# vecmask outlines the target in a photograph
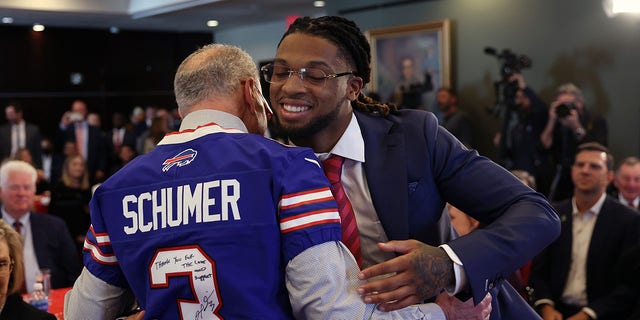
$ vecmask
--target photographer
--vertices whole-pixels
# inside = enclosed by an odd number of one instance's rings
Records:
[[[571,83],[558,86],[556,99],[550,105],[547,124],[540,137],[543,146],[552,152],[556,170],[549,194],[549,200],[557,201],[571,197],[574,186],[571,180],[570,170],[578,145],[585,142],[597,142],[603,145],[608,146],[608,127],[606,121],[603,117],[591,114],[586,110],[582,93],[578,87]]]
[[[497,134],[494,139],[494,144],[500,151],[501,165],[510,170],[524,170],[533,176],[538,183],[538,191],[546,195],[548,193],[553,171],[549,152],[540,141],[540,136],[548,121],[548,107],[526,83],[521,73],[513,73],[508,79],[509,83],[515,85],[515,95],[506,111],[503,121],[502,132]]]

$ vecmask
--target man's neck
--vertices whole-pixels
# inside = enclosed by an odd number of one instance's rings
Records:
[[[604,189],[599,192],[583,192],[576,190],[574,193],[575,202],[579,213],[582,215],[588,210],[592,208],[598,201],[604,192]]]

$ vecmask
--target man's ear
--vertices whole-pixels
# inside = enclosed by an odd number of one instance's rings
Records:
[[[355,76],[351,76],[348,82],[348,90],[347,94],[350,101],[353,101],[357,99],[363,87],[364,83],[362,78]]]
[[[245,104],[249,109],[249,111],[254,112],[256,108],[256,101],[259,99],[254,96],[260,94],[254,91],[258,89],[256,89],[255,86],[255,82],[253,78],[248,78],[244,81],[243,88],[243,97]]]

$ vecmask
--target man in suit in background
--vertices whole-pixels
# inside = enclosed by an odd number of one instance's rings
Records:
[[[41,168],[41,136],[39,128],[36,125],[25,122],[23,116],[23,108],[18,102],[10,102],[5,108],[5,115],[8,123],[0,127],[0,159],[5,159],[9,157],[13,157],[18,149],[25,148],[29,150],[36,168]]]
[[[621,203],[637,210],[640,205],[640,159],[634,156],[625,158],[621,163],[616,171],[614,180],[612,185],[610,185],[611,190],[610,190],[609,194]]]
[[[342,159],[340,178],[350,204],[344,201],[344,208],[352,207],[353,229],[343,230],[343,239],[356,258],[361,257],[362,268],[360,279],[371,281],[357,289],[367,303],[377,303],[380,310],[394,310],[434,297],[446,287],[452,294],[461,292],[462,301],[471,296],[477,303],[488,294],[499,295],[506,292],[499,290],[506,278],[556,238],[559,232],[559,221],[553,209],[542,195],[536,193],[498,165],[466,148],[454,137],[440,126],[433,114],[419,110],[398,110],[393,106],[374,102],[360,91],[371,80],[370,51],[368,41],[354,22],[335,16],[297,18],[280,40],[274,62],[261,68],[264,79],[270,83],[270,97],[279,132],[285,134],[295,145],[311,147],[321,160]],[[438,224],[447,201],[483,223],[486,227],[437,247],[445,238]],[[491,319],[528,319],[537,318],[534,312],[511,287],[510,295],[521,302],[492,308]],[[395,274],[379,280],[374,277],[390,273]]]
[[[605,193],[606,188],[613,178],[613,158],[607,148],[595,142],[579,145],[571,171],[572,180],[574,184],[574,196],[554,205],[562,222],[561,236],[533,260],[530,283],[535,291],[535,305],[545,320],[569,318],[573,320],[588,319],[608,320],[621,319],[631,311],[635,288],[628,287],[617,277],[624,276],[615,271],[623,264],[623,257],[639,244],[638,235],[640,231],[640,216],[633,209],[619,203]]]
[[[109,168],[108,172],[111,173],[115,168],[123,166],[122,165],[119,155],[122,146],[126,145],[130,146],[132,150],[136,150],[136,134],[128,127],[125,115],[120,112],[115,112],[112,116],[112,129],[106,132],[106,143],[109,162]]]
[[[34,202],[36,178],[37,174],[35,168],[24,161],[12,160],[3,164],[0,168],[0,198],[2,202],[2,219],[20,233],[24,241],[24,249],[25,285],[28,292],[32,291],[36,278],[42,269],[49,269],[51,273],[51,288],[70,287],[80,273],[80,263],[74,244],[64,221],[53,215],[31,212],[31,208]]]
[[[62,143],[74,142],[76,146],[76,151],[82,155],[85,159],[90,176],[90,180],[91,184],[102,181],[105,176],[106,164],[106,148],[105,141],[101,128],[88,124],[86,120],[88,109],[86,103],[81,100],[75,100],[72,104],[70,111],[64,114],[60,124],[60,128],[63,136]]]

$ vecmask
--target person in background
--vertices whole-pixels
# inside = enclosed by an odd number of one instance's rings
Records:
[[[81,100],[76,100],[72,103],[71,110],[63,115],[60,125],[63,137],[61,146],[68,142],[72,142],[76,144],[76,151],[85,159],[90,176],[90,181],[92,184],[101,181],[105,177],[106,163],[107,161],[105,140],[102,130],[98,127],[88,124],[86,120],[88,109],[86,103]]]
[[[458,98],[455,92],[451,88],[443,87],[437,90],[436,95],[437,103],[443,117],[442,126],[451,133],[468,148],[473,148],[473,124],[467,113],[459,109],[458,104]]]
[[[31,292],[41,269],[49,269],[51,273],[51,282],[52,288],[60,288],[72,286],[80,271],[80,267],[75,246],[64,221],[58,217],[48,214],[35,213],[31,211],[35,196],[35,184],[38,174],[33,166],[23,161],[11,160],[0,165],[0,197],[2,201],[2,219],[8,224],[14,227],[24,240],[23,254],[26,291]]]
[[[548,196],[553,170],[551,162],[550,153],[541,143],[540,136],[548,121],[548,107],[526,83],[522,74],[515,73],[510,76],[509,81],[517,85],[512,108],[508,107],[503,119],[502,131],[495,136],[494,143],[500,153],[500,162],[507,170],[523,170],[534,176],[537,182],[536,190],[543,194]]]
[[[23,108],[19,103],[15,102],[9,102],[5,108],[5,115],[8,122],[0,127],[0,160],[15,156],[18,149],[25,148],[28,150],[33,158],[33,162],[37,169],[42,167],[41,156],[42,151],[40,143],[41,135],[38,126],[28,123],[24,119],[24,112]]]
[[[492,319],[532,319],[538,315],[502,280],[547,246],[559,234],[559,221],[555,212],[544,197],[527,187],[501,167],[464,146],[455,137],[438,125],[436,117],[432,113],[409,109],[398,110],[393,106],[373,101],[362,93],[362,89],[371,79],[371,55],[369,42],[354,22],[337,16],[326,16],[317,18],[301,17],[292,24],[279,42],[273,64],[261,67],[264,79],[270,83],[270,98],[279,131],[287,135],[293,145],[311,147],[322,161],[339,161],[343,164],[334,165],[342,172],[330,171],[331,180],[343,185],[344,191],[337,190],[345,217],[343,239],[363,268],[358,278],[369,281],[357,288],[366,303],[376,304],[380,310],[391,311],[435,297],[445,289],[466,301],[470,296],[477,303],[489,293],[494,294],[493,302],[505,301],[492,308]],[[485,228],[450,241],[445,235],[451,228],[441,228],[442,211],[447,201],[484,223]],[[310,273],[317,268],[312,262],[304,265]]]
[[[229,319],[379,319],[414,319],[418,316],[445,320],[445,314],[434,304],[415,306],[390,314],[375,311],[375,305],[363,303],[356,292],[358,268],[354,258],[340,241],[340,218],[327,181],[313,152],[306,148],[291,148],[261,136],[266,131],[268,106],[261,93],[258,73],[252,58],[238,47],[213,43],[200,49],[184,60],[177,70],[174,83],[176,100],[183,118],[179,132],[168,135],[149,153],[138,157],[97,188],[91,203],[92,226],[85,243],[85,269],[65,299],[65,319],[112,319],[118,311],[130,309],[132,301],[126,299],[132,291],[149,318],[162,319],[224,318]],[[446,310],[454,314],[475,308],[470,304],[450,304]],[[490,305],[490,297],[478,306],[480,318],[489,317]],[[147,210],[165,217],[153,222],[140,220]],[[174,220],[172,212],[192,211]],[[152,193],[164,199],[150,200]],[[311,270],[305,268],[309,264],[316,266]]]
[[[41,169],[36,169],[37,173],[36,188],[36,194],[42,194],[50,190],[50,183],[46,180],[44,171]],[[26,162],[35,167],[34,160],[30,152],[27,148],[21,148],[16,151],[15,155],[10,159],[15,160],[20,160]]]
[[[81,155],[75,154],[67,157],[64,162],[61,179],[53,184],[51,190],[51,200],[49,206],[49,213],[62,218],[65,222],[77,248],[77,253],[79,257],[83,247],[85,236],[90,224],[89,207],[89,202],[91,198],[91,187],[89,183],[89,176],[84,159]]]
[[[135,106],[132,112],[131,117],[131,121],[136,138],[137,140],[148,128],[148,126],[146,122],[146,118],[145,111],[139,106]]]
[[[636,157],[626,157],[619,165],[616,171],[613,183],[610,187],[609,194],[621,203],[637,210],[639,209],[640,203],[640,160]]]
[[[51,138],[47,137],[43,137],[41,142],[42,150],[42,168],[45,180],[51,185],[52,182],[58,181],[60,179],[62,172],[62,166],[64,159],[63,154],[57,151]]]
[[[32,306],[23,300],[20,290],[24,281],[22,240],[19,234],[10,226],[4,221],[0,220],[0,320],[56,320],[55,316]]]
[[[605,320],[624,319],[631,312],[638,288],[629,288],[620,277],[629,276],[619,274],[616,270],[621,267],[624,256],[639,245],[640,215],[634,210],[618,202],[606,194],[606,188],[613,178],[613,157],[607,148],[598,143],[592,142],[578,145],[573,163],[571,174],[575,189],[572,198],[554,204],[562,222],[561,236],[532,261],[530,284],[535,292],[535,306],[544,320],[587,320],[592,319]]]
[[[154,117],[149,128],[146,132],[142,134],[138,140],[137,150],[139,154],[144,154],[150,152],[162,139],[169,131],[166,118],[161,116],[156,116],[158,117]]]
[[[94,126],[98,128],[101,128],[102,124],[100,115],[97,113],[88,113],[87,116],[87,124]]]
[[[586,109],[582,90],[572,83],[566,83],[558,87],[556,98],[549,106],[547,123],[540,137],[543,147],[551,152],[555,169],[554,177],[551,183],[548,198],[552,201],[558,201],[570,198],[574,189],[571,177],[572,166],[578,145],[587,142],[598,142],[604,146],[608,146],[608,127],[605,117],[593,114]]]
[[[137,138],[129,123],[127,123],[125,115],[119,111],[112,114],[112,129],[106,132],[106,144],[109,156],[109,175],[115,171],[118,168],[122,166],[121,160],[119,155],[122,147],[127,146],[134,149],[136,148]]]

